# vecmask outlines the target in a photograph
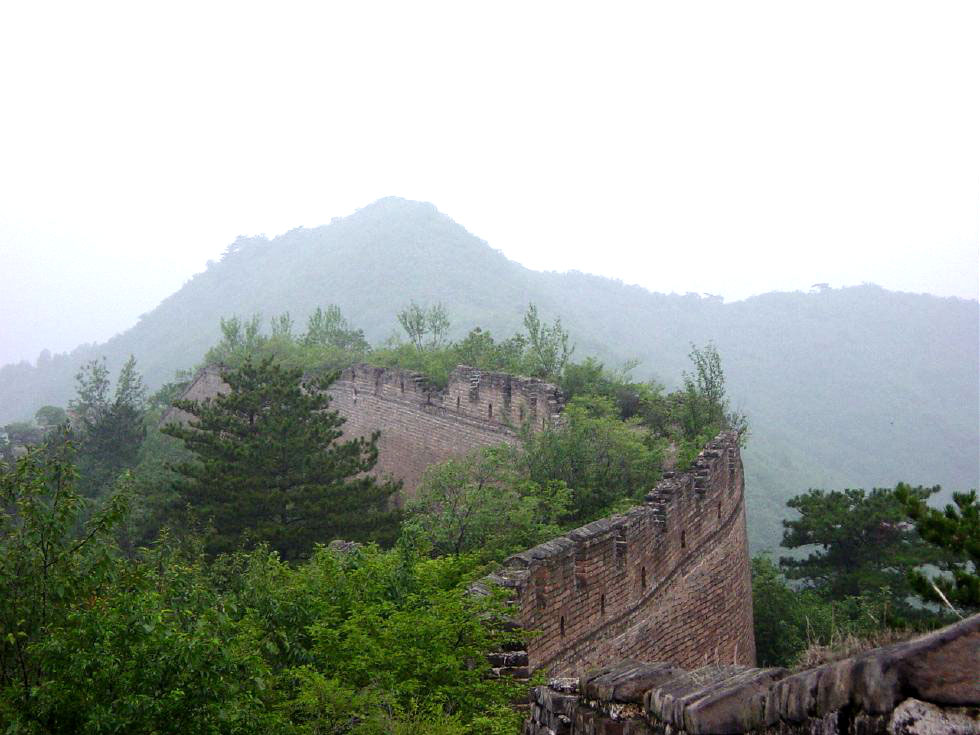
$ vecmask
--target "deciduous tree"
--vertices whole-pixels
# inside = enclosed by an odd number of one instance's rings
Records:
[[[34,649],[47,635],[49,626],[64,623],[71,607],[96,592],[109,573],[111,535],[126,509],[125,495],[114,496],[85,524],[81,523],[85,501],[76,488],[76,473],[72,462],[74,451],[70,441],[66,439],[30,449],[10,466],[0,462],[0,721],[8,722],[5,704],[21,714],[26,722],[38,716],[38,686],[46,672]]]
[[[527,365],[527,372],[533,376],[555,381],[560,379],[565,366],[574,349],[569,343],[569,336],[562,326],[560,318],[556,317],[555,321],[549,326],[541,321],[537,307],[532,303],[525,314],[523,322],[527,333],[528,348]]]
[[[410,305],[400,312],[397,316],[399,322],[418,352],[437,349],[444,347],[451,322],[446,309],[440,302],[428,308],[424,308],[413,301]]]
[[[419,530],[438,554],[476,553],[485,558],[499,558],[534,545],[561,533],[559,522],[570,510],[570,493],[562,482],[550,482],[542,486],[528,479],[514,447],[500,446],[474,450],[464,457],[428,467],[408,511],[413,515],[408,525]]]
[[[748,432],[747,418],[740,411],[730,411],[725,385],[726,380],[717,347],[710,341],[701,349],[692,343],[689,358],[694,369],[693,373],[683,372],[684,385],[681,418],[687,439],[710,438],[723,429],[734,430],[743,438]]]
[[[105,491],[123,470],[134,467],[146,432],[144,421],[146,406],[146,392],[141,376],[137,370],[135,358],[131,356],[121,369],[117,379],[114,394],[110,396],[110,378],[104,359],[88,362],[76,376],[77,397],[68,405],[74,418],[72,426],[77,438],[79,451],[77,462],[80,476],[79,487],[84,495],[93,497]]]
[[[573,398],[563,411],[561,424],[535,433],[525,430],[523,460],[527,465],[530,479],[540,484],[560,479],[572,492],[572,519],[582,524],[611,512],[611,507],[625,501],[636,501],[657,483],[660,477],[661,463],[660,447],[638,421],[623,422],[619,420],[614,404],[607,398],[595,396]]]
[[[318,307],[308,319],[307,328],[302,340],[304,345],[308,347],[319,346],[331,347],[354,354],[363,354],[368,352],[370,348],[362,330],[353,328],[342,314],[338,306],[330,304],[324,309]]]

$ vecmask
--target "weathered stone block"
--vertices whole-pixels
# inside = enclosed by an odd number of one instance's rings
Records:
[[[887,724],[887,732],[891,735],[977,735],[980,731],[980,715],[977,708],[943,708],[910,697],[898,705],[891,715]]]
[[[613,667],[592,672],[581,679],[581,686],[587,698],[608,702],[631,703],[642,704],[644,695],[647,691],[680,674],[684,671],[673,664],[661,663],[644,663],[628,660]]]
[[[690,735],[704,735],[709,733],[717,735],[732,735],[760,728],[765,725],[765,704],[771,685],[788,674],[784,668],[770,669],[750,669],[736,674],[705,688],[698,697],[686,705],[684,713],[684,727]]]

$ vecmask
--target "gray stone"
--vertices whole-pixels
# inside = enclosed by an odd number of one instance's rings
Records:
[[[899,704],[892,714],[887,726],[889,735],[977,735],[980,731],[980,718],[978,718],[977,709],[955,708],[944,709],[929,703],[911,698]]]
[[[683,672],[679,667],[665,663],[645,663],[627,660],[615,667],[592,672],[582,679],[582,688],[587,698],[609,702],[642,704],[644,695],[649,690],[674,677]]]

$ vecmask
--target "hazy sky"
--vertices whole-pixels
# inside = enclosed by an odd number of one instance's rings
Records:
[[[6,2],[0,10],[0,363],[107,338],[126,328],[243,233],[275,235],[298,226],[319,225],[389,194],[429,201],[492,245],[531,268],[596,272],[662,291],[716,293],[734,300],[765,291],[874,282],[895,289],[977,298],[980,181],[980,4],[933,2],[697,2],[289,3]]]

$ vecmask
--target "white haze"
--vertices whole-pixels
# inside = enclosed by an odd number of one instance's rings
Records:
[[[103,339],[126,329],[241,234],[277,234],[300,225],[316,226],[389,194],[429,201],[508,256],[532,268],[596,272],[665,292],[707,292],[735,300],[766,291],[873,282],[893,289],[976,298],[978,289],[978,201],[980,197],[980,14],[976,3],[787,3],[765,3],[199,3],[3,3],[0,16],[0,364]]]

